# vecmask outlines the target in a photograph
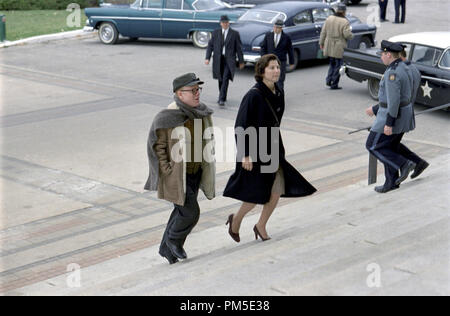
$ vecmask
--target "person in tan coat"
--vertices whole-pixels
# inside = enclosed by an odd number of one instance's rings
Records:
[[[213,111],[200,101],[201,81],[192,72],[176,78],[173,82],[174,101],[164,110],[157,114],[152,124],[147,143],[147,150],[149,162],[149,176],[144,189],[158,192],[158,198],[174,203],[174,209],[170,217],[161,242],[159,253],[168,260],[170,264],[175,263],[180,259],[188,258],[183,246],[187,237],[199,220],[200,210],[197,199],[200,188],[208,199],[213,199],[215,195],[215,167],[213,129],[211,116]]]
[[[339,71],[342,65],[342,61],[344,49],[347,45],[347,41],[353,38],[350,24],[345,15],[346,13],[346,4],[340,3],[337,8],[336,14],[328,17],[321,32],[319,43],[324,55],[329,57],[330,65],[326,81],[326,85],[330,87],[332,90],[341,89],[338,85],[340,77]]]

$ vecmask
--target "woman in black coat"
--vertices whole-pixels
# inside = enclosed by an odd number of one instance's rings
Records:
[[[255,238],[261,237],[263,241],[270,239],[266,231],[266,224],[277,204],[280,197],[300,197],[313,194],[316,190],[295,168],[285,160],[285,151],[279,129],[285,106],[284,99],[284,92],[275,84],[278,80],[280,75],[280,62],[276,56],[272,54],[261,56],[255,67],[255,78],[257,82],[247,93],[242,100],[235,124],[235,130],[238,154],[235,172],[229,179],[223,195],[244,201],[237,214],[232,214],[228,217],[229,233],[236,242],[240,241],[239,230],[243,217],[258,204],[264,205],[259,221],[254,227]],[[242,131],[248,131],[244,135]]]

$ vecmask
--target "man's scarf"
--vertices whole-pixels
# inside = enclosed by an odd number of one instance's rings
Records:
[[[158,113],[153,122],[149,134],[147,144],[147,150],[149,165],[149,176],[145,185],[144,189],[152,191],[156,191],[158,188],[159,172],[159,161],[154,150],[154,146],[157,140],[157,136],[156,131],[159,129],[164,129],[173,128],[184,125],[189,119],[201,119],[213,114],[213,110],[201,102],[198,107],[192,107],[182,102],[175,93],[174,99],[178,109],[165,109]]]

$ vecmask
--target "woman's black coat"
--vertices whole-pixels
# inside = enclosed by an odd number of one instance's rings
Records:
[[[252,171],[248,171],[242,168],[241,157],[249,155],[249,145],[246,141],[245,147],[238,149],[238,154],[235,172],[230,178],[223,194],[224,196],[234,198],[246,202],[260,204],[264,204],[270,201],[272,187],[275,179],[277,167],[273,173],[261,173],[261,167],[269,165],[270,161],[265,163],[261,161],[258,145],[257,157],[252,157],[253,163],[253,167]],[[270,110],[269,106],[271,106],[277,116],[279,122],[281,122],[285,107],[283,92],[276,88],[276,94],[273,94],[269,88],[261,81],[258,81],[253,88],[249,90],[242,100],[236,119],[235,128],[241,127],[245,130],[249,127],[255,127],[257,131],[258,144],[261,142],[260,136],[259,127],[274,127],[278,126],[274,113]],[[282,134],[278,133],[279,153],[279,162],[284,174],[285,186],[285,194],[281,197],[301,197],[313,194],[316,190],[295,168],[286,161],[285,156],[285,151],[281,135]],[[270,156],[271,150],[271,133],[268,129],[266,141],[268,145],[268,153]]]

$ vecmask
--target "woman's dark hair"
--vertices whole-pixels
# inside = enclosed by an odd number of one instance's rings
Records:
[[[255,66],[255,77],[256,81],[262,81],[264,77],[265,68],[267,67],[272,60],[276,60],[281,67],[281,63],[277,56],[273,54],[266,54],[261,57],[257,62]]]

